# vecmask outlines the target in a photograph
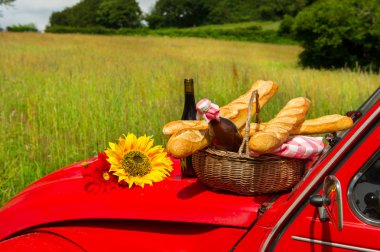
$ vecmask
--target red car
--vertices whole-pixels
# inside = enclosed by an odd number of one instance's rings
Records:
[[[43,178],[29,186],[3,206],[0,210],[0,251],[266,251],[380,251],[380,198],[380,128],[379,124],[380,104],[380,89],[378,89],[357,111],[348,113],[355,121],[353,128],[329,136],[329,144],[296,186],[291,191],[253,196],[244,196],[211,190],[195,179],[182,177],[179,170],[179,160],[174,160],[175,169],[169,178],[151,187],[117,190],[101,193],[88,193],[84,188],[82,162],[63,168]],[[87,163],[96,162],[96,158],[86,160]]]

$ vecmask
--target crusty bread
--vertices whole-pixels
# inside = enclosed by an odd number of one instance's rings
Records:
[[[248,111],[248,105],[251,95],[254,90],[258,90],[259,96],[259,104],[261,108],[271,99],[278,90],[278,85],[272,81],[257,80],[252,86],[246,93],[234,100],[230,103],[220,108],[220,116],[226,118],[230,120],[235,124],[237,128],[242,128],[245,124],[247,119]],[[251,114],[252,118],[256,113],[255,107],[256,99],[253,99],[253,105]]]
[[[298,127],[294,128],[291,132],[292,135],[303,134],[315,134],[330,133],[343,130],[349,129],[353,125],[353,121],[350,117],[337,114],[328,115],[313,119],[307,120]]]
[[[209,145],[209,141],[207,135],[207,130],[184,129],[177,132],[171,136],[167,144],[167,151],[174,157],[179,158],[183,158],[188,156],[199,150],[205,148]]]
[[[256,132],[262,131],[266,128],[265,127],[268,123],[266,122],[264,123],[250,123],[250,126],[249,137],[253,136]],[[245,128],[243,128],[240,130],[240,134],[244,137],[246,133],[245,132]]]
[[[209,142],[207,138],[207,131],[192,128],[197,126],[203,127],[201,123],[194,123],[195,121],[189,121],[190,124],[193,123],[190,128],[188,123],[182,123],[185,121],[175,121],[165,125],[163,131],[169,134],[168,132],[173,133],[174,129],[178,131],[171,136],[167,144],[167,149],[169,154],[176,158],[182,158],[190,155],[197,151],[209,146]],[[251,94],[254,90],[258,90],[259,96],[259,103],[262,108],[274,95],[278,89],[278,85],[271,81],[265,81],[259,80],[254,83],[248,92],[238,98],[232,102],[220,108],[220,116],[230,119],[238,128],[240,128],[245,125],[248,112],[248,105]],[[255,109],[252,109],[252,116],[256,113]]]
[[[207,130],[208,128],[208,124],[206,121],[202,120],[176,120],[178,121],[173,121],[168,123],[164,125],[163,129],[163,133],[168,136],[170,136],[184,129],[204,130]]]
[[[237,128],[243,127],[247,118],[248,110],[248,103],[252,92],[257,89],[259,94],[259,101],[260,107],[263,107],[274,95],[278,90],[278,85],[271,81],[266,81],[260,80],[255,82],[249,90],[243,95],[239,97],[230,103],[220,108],[220,116],[221,116],[230,120],[235,124]],[[206,130],[208,126],[207,122],[203,120],[202,121],[194,120],[176,120],[168,123],[164,125],[163,129],[163,133],[168,136],[170,136],[179,131],[185,129]],[[255,109],[252,109],[251,117],[256,113]],[[255,98],[252,102],[255,103]]]
[[[353,125],[353,121],[350,117],[337,114],[329,115],[320,117],[313,119],[306,120],[300,125],[291,130],[290,135],[306,135],[319,134],[330,133],[348,129]],[[261,124],[254,123],[250,123],[250,129],[249,136],[252,136],[256,132],[263,131],[268,123],[259,123]],[[244,127],[241,131],[241,134],[245,134],[245,130]]]
[[[304,120],[309,108],[310,101],[303,97],[299,97],[289,101],[285,106],[276,116],[276,117],[268,122],[263,131],[257,132],[253,134],[249,141],[249,149],[255,152],[262,153],[266,153],[270,152],[274,150],[286,141],[291,131],[297,126],[301,124]]]

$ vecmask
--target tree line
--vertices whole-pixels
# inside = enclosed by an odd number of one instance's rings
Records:
[[[142,12],[139,6],[135,0],[83,0],[71,7],[65,8],[64,10],[52,13],[50,17],[50,25],[53,26],[87,27],[100,26],[117,29],[120,28],[135,28],[141,26]]]
[[[260,0],[158,0],[148,14],[143,14],[138,4],[135,0],[82,0],[74,6],[67,8],[62,11],[54,12],[50,18],[50,25],[71,26],[79,27],[94,26],[103,26],[109,28],[135,28],[141,26],[141,21],[145,20],[149,28],[178,27],[180,28],[197,26],[209,24],[218,24],[258,20],[280,20],[285,15],[295,16],[301,10],[315,1],[313,0],[278,0],[274,1]]]
[[[241,22],[256,20],[280,20],[285,15],[295,16],[301,10],[312,3],[314,0],[278,0],[274,1],[260,0],[158,0],[150,12],[145,18],[151,28],[173,27],[187,27],[211,24],[217,24]]]

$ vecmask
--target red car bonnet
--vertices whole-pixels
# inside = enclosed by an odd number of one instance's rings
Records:
[[[256,220],[260,205],[270,199],[271,195],[255,196],[242,196],[234,194],[215,192],[206,187],[195,179],[181,178],[178,160],[174,160],[174,170],[169,178],[144,188],[137,187],[127,188],[117,188],[108,192],[92,193],[86,191],[82,172],[84,168],[82,163],[76,163],[61,169],[43,178],[29,186],[7,203],[0,210],[0,240],[10,236],[17,232],[30,228],[51,223],[76,220],[103,219],[146,220],[195,223],[247,228]],[[87,160],[88,163],[95,162],[95,158]]]

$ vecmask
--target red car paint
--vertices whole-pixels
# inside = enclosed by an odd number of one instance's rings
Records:
[[[376,239],[380,234],[380,225],[365,222],[355,214],[349,200],[352,181],[367,163],[379,154],[380,140],[379,116],[380,112],[380,89],[359,109],[363,114],[350,130],[341,134],[342,138],[334,147],[326,147],[325,152],[308,171],[291,192],[282,192],[270,195],[244,196],[210,190],[195,179],[182,178],[179,169],[179,162],[175,159],[175,169],[170,178],[146,188],[119,189],[106,193],[91,194],[85,191],[82,173],[83,167],[80,162],[61,169],[30,185],[0,209],[0,251],[15,251],[11,248],[31,248],[27,251],[38,251],[52,249],[56,251],[74,251],[78,250],[93,251],[116,250],[147,251],[284,251],[341,251],[351,249],[370,251],[380,250],[380,244]],[[334,175],[340,182],[342,192],[343,228],[340,232],[334,227],[331,220],[324,220],[319,216],[318,208],[308,203],[311,195],[322,194],[322,186],[324,178],[329,175]],[[89,164],[96,159],[88,159]]]
[[[49,251],[53,252],[58,251],[64,251],[81,252],[84,250],[78,246],[74,243],[58,235],[53,233],[37,232],[32,232],[20,235],[2,242],[0,246],[1,251],[4,252],[27,251],[35,252],[40,251]]]
[[[138,187],[120,189],[102,193],[89,193],[84,190],[84,182],[81,173],[83,166],[78,163],[58,171],[27,188],[5,205],[0,213],[1,224],[0,239],[4,239],[13,233],[32,227],[48,223],[88,219],[150,220],[155,221],[186,222],[247,228],[256,220],[258,209],[261,203],[268,199],[269,195],[264,195],[252,197],[237,196],[232,194],[225,194],[211,191],[194,179],[182,179],[178,175],[179,165],[175,166],[176,170],[170,178],[151,187],[142,188]]]

